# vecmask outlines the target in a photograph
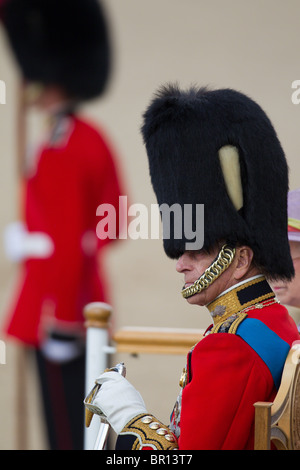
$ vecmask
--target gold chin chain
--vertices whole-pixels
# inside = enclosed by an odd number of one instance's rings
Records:
[[[190,286],[186,288],[182,289],[181,293],[184,298],[188,298],[203,291],[203,290],[207,288],[228,268],[232,262],[234,258],[236,250],[228,245],[224,245],[221,249],[219,253],[217,258],[194,283]]]

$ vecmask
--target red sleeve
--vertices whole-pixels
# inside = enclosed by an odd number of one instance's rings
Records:
[[[233,449],[238,450],[247,448],[252,438],[253,431],[254,409],[253,404],[257,401],[268,401],[273,393],[273,380],[268,368],[256,353],[238,336],[226,333],[218,333],[206,337],[193,350],[189,372],[190,376],[190,381],[183,390],[181,415],[179,449],[210,449],[217,450]]]

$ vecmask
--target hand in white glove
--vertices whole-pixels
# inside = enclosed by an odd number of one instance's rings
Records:
[[[116,433],[119,434],[125,426],[131,419],[140,414],[147,413],[144,402],[140,394],[123,376],[116,372],[104,372],[96,381],[97,384],[101,384],[99,391],[93,401],[93,405],[100,409],[106,417],[107,420]]]
[[[54,245],[52,239],[46,234],[42,232],[28,232],[22,222],[14,222],[6,227],[4,234],[4,245],[6,254],[11,261],[18,262],[28,258],[48,258],[54,252]]]

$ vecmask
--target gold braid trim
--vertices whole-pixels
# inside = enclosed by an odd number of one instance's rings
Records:
[[[238,317],[231,325],[228,331],[228,333],[232,334],[236,334],[238,327],[243,320],[247,317],[247,313],[245,312],[241,312],[238,316]]]
[[[124,427],[119,436],[131,434],[130,435],[137,436],[132,447],[132,450],[140,450],[144,447],[153,448],[153,450],[174,450],[178,449],[177,439],[167,426],[166,426],[159,421],[152,415],[142,414],[134,418]]]
[[[241,322],[247,317],[247,313],[245,312],[240,312],[235,319],[234,318],[232,322],[230,322],[230,326],[227,332],[227,333],[236,334],[237,329]],[[213,327],[210,331],[210,334],[214,333],[218,333],[220,329],[226,321],[226,320],[222,321],[221,321],[214,326]]]

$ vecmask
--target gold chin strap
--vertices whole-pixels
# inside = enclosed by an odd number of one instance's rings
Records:
[[[236,252],[235,248],[233,248],[225,244],[221,249],[216,259],[205,271],[192,285],[186,288],[182,289],[181,293],[184,298],[188,298],[203,291],[203,290],[207,288],[228,268],[232,262],[234,258]]]

